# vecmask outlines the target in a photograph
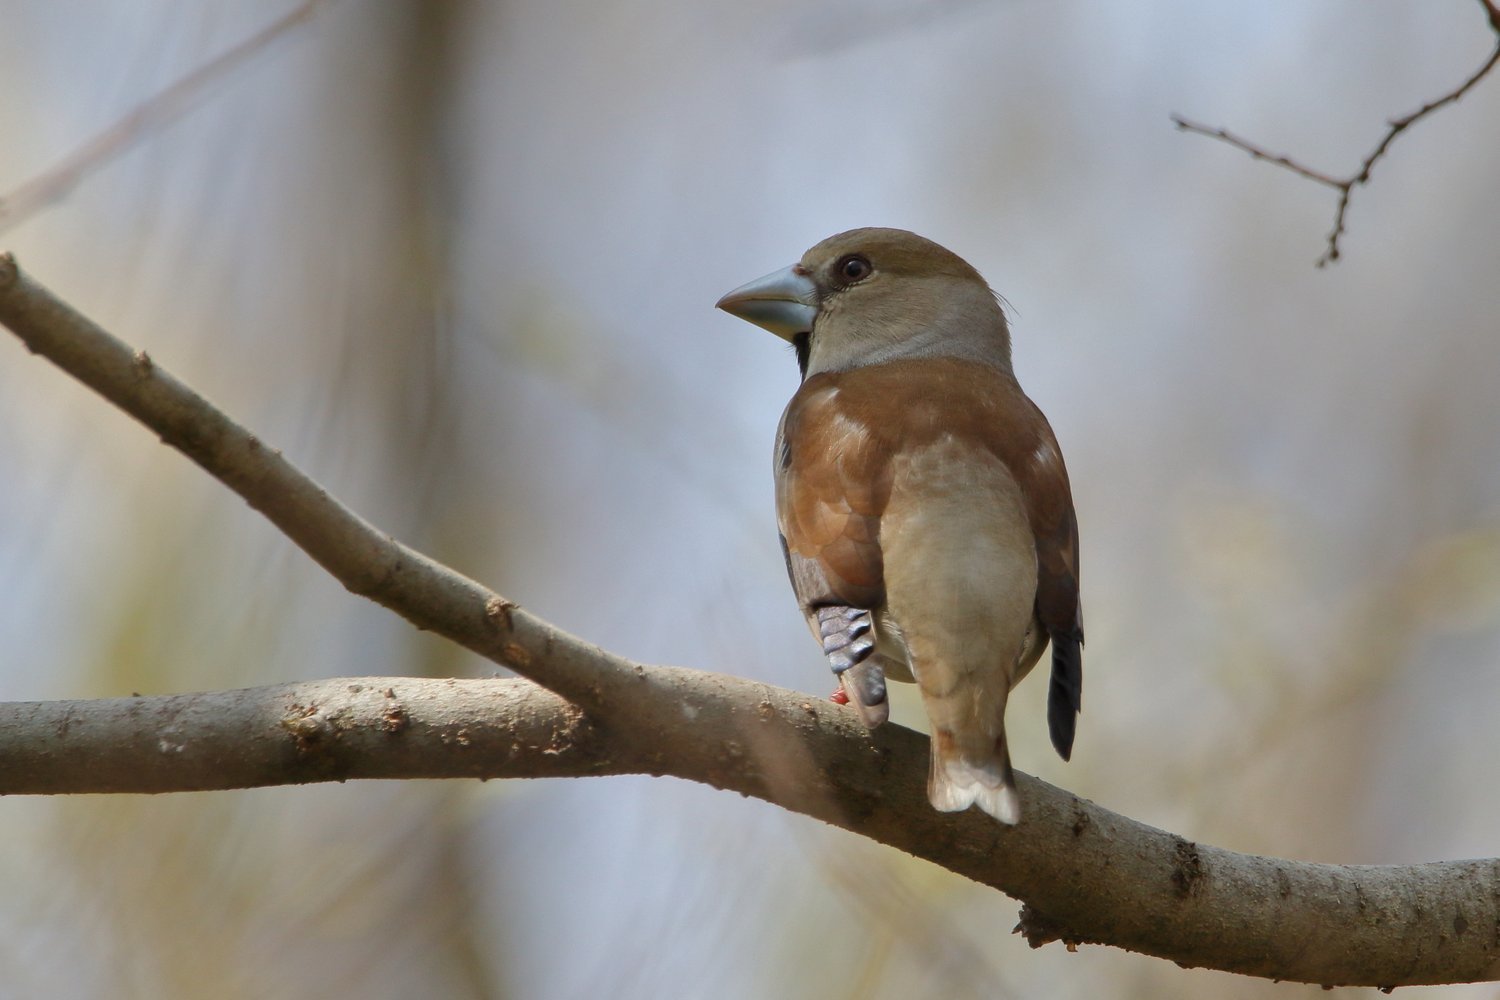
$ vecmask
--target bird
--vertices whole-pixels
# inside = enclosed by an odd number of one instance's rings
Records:
[[[973,265],[936,243],[903,229],[861,228],[833,235],[807,250],[799,262],[734,289],[716,307],[789,341],[802,377],[779,422],[773,456],[777,519],[786,566],[801,610],[840,684],[833,700],[846,701],[872,730],[889,718],[886,679],[916,683],[931,728],[928,800],[940,812],[958,812],[975,805],[1006,826],[1018,823],[1022,812],[1003,724],[1009,693],[1052,646],[1047,715],[1051,742],[1062,759],[1070,760],[1081,706],[1083,625],[1079,593],[1078,529],[1068,474],[1053,430],[1014,376],[1009,327],[1001,301]]]

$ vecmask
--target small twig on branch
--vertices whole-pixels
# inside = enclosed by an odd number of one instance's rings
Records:
[[[1170,119],[1179,130],[1199,134],[1224,142],[1249,154],[1252,158],[1269,162],[1339,192],[1333,227],[1327,238],[1327,247],[1316,263],[1320,269],[1341,258],[1340,239],[1346,231],[1346,216],[1353,189],[1368,183],[1373,167],[1386,153],[1397,137],[1426,116],[1451,103],[1457,102],[1500,62],[1500,3],[1495,0],[1478,0],[1486,12],[1489,24],[1496,37],[1496,45],[1483,65],[1455,89],[1404,116],[1388,121],[1386,134],[1363,160],[1358,170],[1343,178],[1312,169],[1286,155],[1273,154],[1258,144],[1233,134],[1226,129],[1196,123],[1174,113]]]
[[[0,196],[0,233],[70,193],[83,179],[151,133],[185,114],[207,87],[265,50],[274,40],[311,17],[322,0],[308,0],[258,32],[194,70],[140,104],[55,165]]]
[[[637,773],[672,775],[763,799],[910,853],[1025,901],[1020,930],[1032,942],[1105,943],[1196,966],[1312,983],[1384,986],[1489,980],[1500,971],[1500,859],[1399,866],[1350,867],[1250,856],[1199,844],[1135,821],[1018,772],[1024,820],[1010,829],[975,811],[948,815],[931,810],[926,797],[927,737],[891,723],[869,733],[853,712],[813,697],[732,676],[634,663],[568,635],[373,528],[201,396],[24,275],[9,255],[0,254],[0,320],[28,346],[131,415],[245,499],[351,590],[536,681],[358,678],[164,697],[0,704],[0,794],[187,791],[369,778],[508,777]]]

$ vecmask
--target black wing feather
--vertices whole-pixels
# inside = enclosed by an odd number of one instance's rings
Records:
[[[1077,716],[1081,711],[1083,635],[1081,629],[1070,632],[1051,633],[1052,653],[1052,667],[1048,696],[1048,719],[1050,736],[1054,747],[1064,761],[1069,761],[1074,741]]]

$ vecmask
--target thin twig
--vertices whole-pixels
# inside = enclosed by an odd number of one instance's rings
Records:
[[[1389,121],[1386,133],[1353,174],[1342,178],[1312,169],[1286,155],[1272,154],[1260,145],[1235,135],[1224,129],[1196,123],[1176,114],[1169,116],[1178,129],[1216,139],[1248,153],[1252,158],[1269,162],[1339,192],[1333,227],[1328,236],[1326,250],[1316,263],[1320,269],[1341,258],[1340,239],[1346,231],[1346,216],[1353,189],[1368,182],[1375,163],[1383,157],[1397,136],[1428,115],[1447,105],[1458,101],[1500,62],[1500,3],[1495,0],[1478,0],[1486,12],[1489,25],[1496,36],[1496,46],[1482,66],[1456,88],[1406,115]]]
[[[140,104],[50,168],[0,196],[0,232],[5,231],[71,192],[82,180],[162,126],[172,122],[191,109],[195,100],[212,84],[265,50],[272,42],[312,16],[322,0],[308,0],[260,31],[184,76]]]
[[[1173,113],[1171,120],[1181,130],[1205,135],[1227,143],[1249,154],[1252,158],[1273,163],[1315,182],[1337,189],[1343,189],[1348,182],[1309,168],[1283,154],[1274,154],[1248,140],[1238,136],[1223,128],[1217,128],[1193,122]]]

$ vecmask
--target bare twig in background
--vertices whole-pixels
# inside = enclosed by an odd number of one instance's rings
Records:
[[[1326,250],[1316,263],[1320,269],[1341,258],[1340,240],[1346,229],[1345,220],[1353,189],[1368,182],[1374,166],[1400,134],[1433,112],[1460,99],[1500,62],[1500,4],[1495,0],[1478,0],[1486,12],[1490,26],[1496,37],[1495,47],[1483,65],[1455,89],[1408,114],[1388,122],[1386,134],[1363,160],[1358,170],[1346,177],[1338,177],[1308,167],[1286,155],[1273,154],[1260,145],[1231,133],[1226,129],[1199,124],[1174,113],[1170,118],[1179,130],[1200,134],[1222,141],[1251,155],[1254,159],[1267,161],[1339,192],[1333,227],[1328,236]]]
[[[307,0],[257,33],[194,70],[139,105],[48,170],[0,196],[0,231],[6,230],[67,195],[84,178],[162,126],[182,117],[210,85],[262,52],[279,37],[310,18],[323,0]]]

